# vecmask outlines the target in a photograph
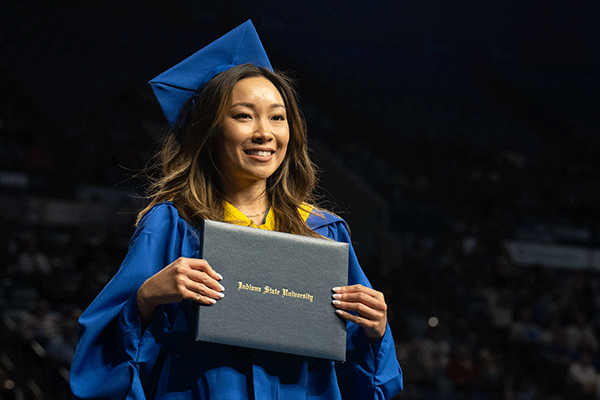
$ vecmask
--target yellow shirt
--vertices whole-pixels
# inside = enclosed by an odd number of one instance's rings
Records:
[[[252,227],[269,230],[275,230],[275,223],[274,216],[270,208],[268,211],[263,223],[259,227],[247,217],[243,213],[226,201],[223,202],[224,208],[224,221],[238,225]],[[304,203],[298,210],[305,223],[313,208]]]

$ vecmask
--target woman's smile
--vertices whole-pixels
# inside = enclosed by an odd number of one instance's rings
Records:
[[[245,153],[256,158],[261,161],[265,160],[275,153],[275,152],[276,151],[272,150],[251,149],[247,150],[244,150]]]

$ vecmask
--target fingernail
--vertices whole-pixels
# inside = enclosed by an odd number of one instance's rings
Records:
[[[338,299],[339,299],[343,296],[340,294],[336,294],[338,293],[334,294],[333,293],[333,298]]]
[[[216,300],[214,299],[209,299],[209,301],[211,304],[215,304],[216,302]]]
[[[221,291],[224,291],[226,289],[220,284],[219,283],[219,287]]]
[[[220,281],[221,279],[222,281],[223,277],[221,274],[217,273],[216,274],[218,277]]]
[[[333,305],[338,306],[342,303],[341,302],[337,300],[334,300],[332,301]]]
[[[335,287],[332,289],[334,292],[338,292],[341,288],[339,287]]]
[[[224,294],[220,292],[218,292],[217,295],[221,298],[225,297],[224,296]]]

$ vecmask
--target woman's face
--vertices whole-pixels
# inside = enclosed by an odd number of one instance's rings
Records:
[[[281,164],[285,157],[289,140],[289,126],[284,101],[276,87],[267,79],[263,77],[253,77],[240,80],[233,88],[230,100],[222,126],[222,133],[218,140],[218,159],[219,167],[227,180],[232,180],[236,186],[242,187],[259,182],[266,184],[266,179],[272,175]]]

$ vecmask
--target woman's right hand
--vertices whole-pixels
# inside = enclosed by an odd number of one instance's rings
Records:
[[[154,314],[157,305],[175,303],[185,299],[190,299],[205,305],[213,304],[224,296],[223,292],[224,288],[219,282],[223,277],[212,269],[206,260],[180,257],[144,282],[137,292],[137,304],[143,328],[148,325]]]

